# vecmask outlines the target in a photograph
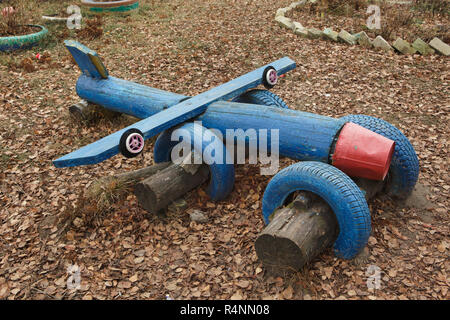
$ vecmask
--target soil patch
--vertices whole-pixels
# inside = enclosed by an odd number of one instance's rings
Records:
[[[6,37],[17,36],[26,35],[38,32],[41,31],[39,27],[28,26],[24,25],[25,26],[18,26],[11,29],[1,30],[0,31],[0,36],[2,37]]]
[[[448,24],[448,13],[434,13],[431,11],[419,10],[410,4],[396,4],[383,2],[379,4],[381,17],[380,20],[381,29],[369,29],[367,26],[367,19],[375,13],[373,11],[367,14],[368,4],[354,6],[346,5],[343,1],[343,4],[334,8],[323,9],[316,3],[309,3],[288,12],[286,16],[301,23],[306,27],[314,27],[322,30],[328,27],[338,31],[344,29],[351,33],[357,33],[361,31],[365,31],[369,37],[374,38],[379,35],[389,41],[393,41],[400,37],[410,42],[418,38],[427,42],[436,37],[438,37],[448,44],[450,41],[450,28]]]

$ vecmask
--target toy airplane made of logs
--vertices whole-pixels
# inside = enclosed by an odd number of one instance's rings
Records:
[[[268,88],[274,87],[279,76],[295,68],[297,64],[287,56],[212,89],[172,106],[136,123],[72,152],[53,161],[54,165],[59,168],[100,163],[120,152],[127,157],[137,156],[143,149],[144,141],[160,133],[165,130],[182,123],[203,113],[210,104],[216,101],[232,99],[248,90],[263,84]],[[77,42],[68,40],[65,44],[85,76],[92,78],[95,82],[101,82],[111,78],[96,52]],[[103,84],[97,83],[98,87]]]

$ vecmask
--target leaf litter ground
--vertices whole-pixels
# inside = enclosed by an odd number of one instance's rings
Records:
[[[273,20],[276,8],[289,5],[290,1],[143,1],[137,11],[124,16],[109,15],[103,18],[102,36],[89,41],[78,38],[76,33],[57,26],[50,27],[55,34],[45,46],[18,53],[0,55],[0,138],[0,299],[165,299],[166,295],[177,299],[448,299],[449,275],[449,127],[450,119],[448,58],[440,56],[403,56],[366,50],[362,47],[303,39],[279,27]],[[111,211],[96,224],[71,223],[65,233],[59,232],[58,221],[63,213],[77,205],[80,193],[101,177],[139,168],[152,163],[151,146],[147,146],[144,156],[131,160],[115,157],[95,166],[60,169],[53,168],[51,160],[115,131],[129,120],[101,120],[92,126],[77,124],[69,117],[67,107],[78,100],[74,87],[80,73],[60,41],[67,37],[78,39],[99,53],[112,75],[173,92],[195,95],[285,55],[295,60],[299,66],[287,75],[274,90],[292,108],[334,117],[360,113],[382,118],[399,127],[412,142],[419,156],[421,168],[417,199],[401,204],[383,197],[370,202],[373,230],[369,241],[367,262],[358,263],[336,259],[329,249],[302,271],[290,277],[276,278],[266,275],[257,259],[253,245],[258,233],[263,229],[260,202],[270,177],[259,175],[259,167],[238,165],[235,189],[227,201],[212,204],[201,189],[190,192],[185,198],[189,208],[203,211],[210,220],[205,224],[192,223],[186,210],[172,210],[167,217],[151,216],[138,207],[133,194],[114,205]],[[39,50],[44,50],[53,63],[34,63],[32,73],[15,66],[15,62],[33,58]],[[74,264],[81,268],[81,287],[77,290],[67,288],[67,267]],[[381,269],[381,286],[379,290],[368,289],[366,271],[370,264]],[[283,158],[281,166],[293,163]]]

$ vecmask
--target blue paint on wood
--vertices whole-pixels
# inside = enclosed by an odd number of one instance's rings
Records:
[[[238,103],[223,101],[217,101],[209,106],[203,114],[196,118],[206,128],[219,130],[225,141],[227,137],[227,129],[242,129],[243,135],[238,135],[234,138],[235,142],[245,142],[247,147],[254,145],[260,149],[259,130],[267,130],[268,142],[267,150],[271,151],[271,130],[278,130],[279,140],[279,155],[302,161],[317,161],[328,163],[331,149],[334,139],[346,121],[304,112],[271,106]],[[171,148],[176,144],[170,140],[170,130],[159,136],[154,149],[154,158],[156,162],[167,161],[170,155]]]
[[[147,139],[167,129],[199,115],[212,103],[221,99],[225,100],[230,99],[243,93],[249,89],[256,87],[262,83],[262,77],[264,69],[270,65],[276,69],[279,75],[283,74],[295,68],[295,62],[288,57],[284,57],[268,65],[262,67],[203,93],[189,99],[156,114],[95,142],[60,158],[52,162],[57,167],[66,167],[82,165],[95,164],[105,160],[115,155],[119,152],[119,143],[121,135],[127,130],[133,128],[139,129],[144,134],[144,138]]]
[[[186,98],[186,96],[169,92],[138,84],[133,82],[120,79],[110,76],[105,80],[99,80],[83,75],[77,80],[76,91],[80,98],[114,111],[134,116],[141,119],[149,117],[171,106],[178,104],[182,99]]]
[[[236,103],[224,101],[217,101],[209,106],[205,112],[196,119],[196,121],[202,121],[203,126],[210,129],[212,128],[220,130],[225,139],[227,129],[241,129],[245,131],[249,129],[253,129],[257,132],[261,129],[268,129],[268,142],[270,142],[270,130],[279,130],[279,154],[294,159],[304,161],[319,161],[327,163],[333,141],[339,131],[346,122],[342,120],[310,113],[270,106]],[[249,143],[250,139],[246,136],[246,142]],[[268,148],[270,151],[270,144]]]
[[[66,47],[72,55],[83,74],[89,77],[92,77],[96,79],[104,79],[108,77],[108,73],[106,69],[103,65],[99,57],[95,51],[90,49],[83,45],[78,42],[71,40],[65,40],[64,43]],[[95,65],[94,61],[99,65]]]
[[[328,162],[328,156],[332,142],[337,133],[345,122],[337,119],[289,109],[283,110],[276,108],[259,105],[236,103],[225,101],[218,101],[209,105],[206,111],[196,119],[202,121],[205,127],[218,129],[225,135],[227,129],[235,129],[240,128],[245,131],[250,128],[259,129],[280,129],[280,154],[295,159]],[[178,103],[184,96],[136,84],[132,82],[114,78],[110,76],[108,80],[97,80],[81,75],[77,85],[77,92],[81,98],[100,105],[108,109],[127,114],[144,119]]]

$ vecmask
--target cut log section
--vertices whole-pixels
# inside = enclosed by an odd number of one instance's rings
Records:
[[[129,171],[116,175],[103,177],[93,182],[86,190],[84,196],[88,203],[94,204],[94,206],[100,211],[104,211],[111,207],[112,204],[125,196],[134,185],[140,181],[168,167],[172,163],[168,162],[156,164],[133,171]]]
[[[191,164],[183,164],[173,164],[161,171],[137,184],[134,189],[135,194],[141,207],[152,214],[156,214],[167,208],[170,203],[180,198],[188,192],[205,182],[209,179],[209,169],[207,165]]]
[[[281,276],[298,271],[321,253],[326,248],[332,246],[339,234],[339,226],[336,218],[332,210],[325,201],[312,193],[303,191],[298,193],[292,202],[285,207],[281,208],[276,211],[272,220],[260,234],[256,240],[255,245],[255,249],[259,259],[269,274]],[[367,199],[372,197],[383,188],[384,183],[377,181],[371,181],[364,179],[358,179],[356,182],[360,188],[364,191]]]
[[[86,121],[88,118],[89,113],[87,109],[88,109],[88,102],[84,100],[82,100],[77,103],[70,106],[69,109],[70,114],[78,121]]]
[[[302,192],[296,197],[292,203],[276,212],[273,220],[263,231],[258,237],[255,243],[256,254],[266,269],[269,273],[280,275],[297,271],[314,258],[327,247],[331,246],[336,239],[339,233],[339,229],[337,219],[328,205],[322,200],[307,192]]]

